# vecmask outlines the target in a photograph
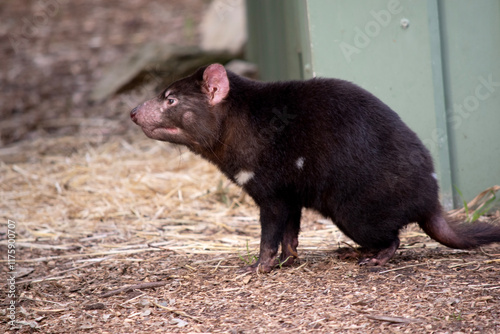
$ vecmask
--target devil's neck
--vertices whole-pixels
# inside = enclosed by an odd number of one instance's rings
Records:
[[[218,166],[221,171],[228,175],[233,175],[241,170],[253,170],[258,163],[258,159],[263,146],[261,141],[257,133],[255,133],[255,126],[251,125],[249,119],[241,115],[228,115],[221,123],[219,128],[220,132],[212,141],[209,145],[200,146],[191,150]]]

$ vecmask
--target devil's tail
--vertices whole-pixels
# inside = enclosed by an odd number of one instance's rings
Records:
[[[420,227],[433,239],[446,246],[459,249],[469,249],[496,242],[500,242],[500,226],[481,222],[465,223],[440,213],[434,215],[429,219],[419,222]]]

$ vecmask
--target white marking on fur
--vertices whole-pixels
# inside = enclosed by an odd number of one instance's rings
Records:
[[[430,174],[433,175],[431,176],[437,180],[438,180],[437,174],[435,173]]]
[[[304,157],[301,157],[297,159],[295,165],[296,163],[297,168],[301,170],[302,170],[304,165],[305,159]]]
[[[243,186],[244,185],[254,177],[254,172],[250,171],[242,170],[235,175],[236,182],[241,186]]]

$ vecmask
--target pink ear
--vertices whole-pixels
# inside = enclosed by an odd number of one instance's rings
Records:
[[[210,105],[215,105],[221,102],[227,95],[229,91],[229,82],[225,68],[219,64],[213,64],[208,66],[205,70],[203,75],[204,85],[205,89],[210,101]]]

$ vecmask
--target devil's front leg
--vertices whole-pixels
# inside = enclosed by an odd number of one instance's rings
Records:
[[[286,224],[284,233],[282,239],[281,245],[280,266],[289,266],[293,264],[295,259],[298,258],[297,248],[298,246],[298,237],[300,229],[301,210],[301,206],[297,204],[291,207],[290,208],[289,215]]]
[[[263,273],[270,272],[279,263],[277,255],[280,243],[286,244],[292,250],[294,250],[294,234],[293,229],[288,230],[287,225],[292,211],[290,203],[285,200],[277,199],[273,199],[268,201],[264,201],[260,206],[261,237],[259,258],[257,262],[246,269]]]

